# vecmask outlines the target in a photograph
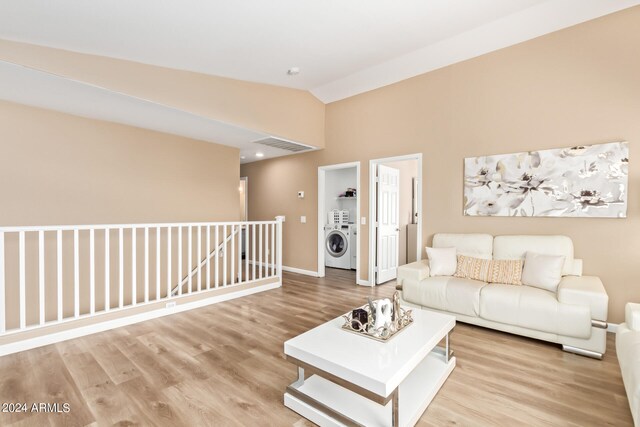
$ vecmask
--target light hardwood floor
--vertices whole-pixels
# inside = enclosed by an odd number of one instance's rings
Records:
[[[0,358],[0,402],[68,402],[72,410],[65,414],[27,413],[0,413],[0,425],[32,426],[133,425],[199,426],[204,425],[306,426],[311,424],[283,406],[283,390],[296,376],[295,368],[283,359],[283,342],[364,302],[368,295],[389,296],[394,292],[393,283],[372,289],[355,286],[353,273],[327,269],[327,278],[317,279],[295,274],[286,274],[283,288],[191,311]],[[616,358],[613,337],[609,337],[608,350],[604,360],[600,361],[562,352],[558,346],[459,323],[451,337],[458,365],[420,421],[419,426],[460,425],[464,426],[523,425],[596,426],[632,426],[632,421]]]

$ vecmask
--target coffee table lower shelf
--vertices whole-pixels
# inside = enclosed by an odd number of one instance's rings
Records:
[[[292,391],[284,393],[284,405],[322,427],[335,427],[349,425],[355,425],[388,427],[392,425],[392,411],[393,399],[383,406],[358,394],[317,375],[312,375],[302,383],[291,385]],[[445,355],[434,350],[411,372],[398,388],[398,417],[400,426],[413,426],[422,415],[454,368],[457,360],[453,356],[447,361]],[[346,423],[333,417],[317,407],[329,408],[334,411],[353,421],[353,423]]]

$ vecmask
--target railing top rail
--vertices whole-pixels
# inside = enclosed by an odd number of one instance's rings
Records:
[[[43,226],[0,226],[0,232],[23,232],[46,231],[55,231],[94,230],[117,229],[123,228],[123,229],[165,228],[169,227],[206,226],[242,225],[261,224],[277,224],[277,220],[269,221],[237,221],[215,222],[199,222],[167,223],[150,223],[128,224],[107,224],[85,225],[65,225]]]

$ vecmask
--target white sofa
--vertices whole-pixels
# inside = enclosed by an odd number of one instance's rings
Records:
[[[626,391],[634,422],[636,427],[640,427],[640,304],[627,303],[625,313],[625,323],[618,326],[616,337],[616,350]]]
[[[459,321],[547,341],[562,344],[563,350],[600,359],[606,350],[606,336],[608,305],[608,296],[600,278],[582,275],[582,260],[574,258],[573,244],[570,238],[563,236],[493,236],[485,234],[435,234],[432,246],[438,248],[455,247],[457,254],[486,259],[523,259],[528,251],[551,255],[561,255],[565,257],[561,280],[556,293],[523,285],[489,284],[479,281],[448,276],[430,276],[428,259],[402,266],[398,270],[397,286],[401,291],[402,302],[410,306],[451,314]]]

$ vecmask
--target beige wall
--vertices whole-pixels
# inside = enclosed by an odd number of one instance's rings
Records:
[[[0,222],[2,226],[23,225],[58,225],[219,221],[240,220],[239,179],[239,153],[237,149],[107,122],[98,121],[6,102],[0,102]],[[16,327],[18,319],[18,280],[17,235],[13,232],[5,237],[7,290],[6,295],[7,306],[6,318],[8,327]],[[32,232],[26,239],[27,272],[26,277],[27,322],[32,325],[37,319],[37,237]],[[48,321],[56,317],[56,242],[54,233],[45,233],[46,315]],[[63,309],[66,317],[73,313],[73,237],[71,231],[63,234]],[[88,232],[80,232],[81,265],[80,270],[81,291],[80,302],[82,312],[86,312],[89,305],[88,285]],[[97,307],[103,307],[104,233],[100,231],[96,233],[96,293]],[[124,236],[125,276],[125,301],[131,300],[131,233],[127,231]],[[111,232],[111,278],[117,278],[117,232]],[[111,306],[117,305],[118,281],[111,280]],[[144,278],[140,266],[137,272],[138,295],[142,295]],[[143,244],[137,246],[138,259],[143,260]],[[151,231],[150,247],[155,248],[155,234]],[[138,242],[143,242],[143,229],[137,231]],[[155,273],[155,261],[152,257],[150,271]],[[163,263],[161,277],[166,278],[166,267]],[[173,272],[177,271],[177,261],[173,259]],[[161,238],[166,239],[165,229]],[[173,241],[177,242],[175,231]]]
[[[0,40],[0,60],[16,63],[113,90],[256,131],[260,131],[317,147],[324,147],[324,105],[307,91],[249,82],[160,67],[122,60],[61,50],[4,40]]]
[[[640,170],[635,161],[640,132],[640,58],[637,51],[640,41],[640,7],[636,7],[521,44],[328,105],[326,113],[326,150],[249,164],[242,167],[242,174],[250,177],[251,219],[268,219],[278,214],[288,215],[284,230],[284,265],[316,271],[317,166],[361,160],[361,214],[368,215],[368,159],[423,152],[423,246],[435,232],[482,232],[496,234],[566,234],[574,240],[576,256],[583,258],[585,273],[602,277],[610,297],[610,321],[622,322],[625,301],[640,300],[638,256],[640,249],[640,200],[639,193]],[[520,218],[463,217],[463,157],[590,144],[618,140],[629,140],[631,154],[628,219]],[[362,277],[367,277],[368,226],[361,226],[362,248]],[[306,190],[307,197],[302,200],[296,198],[296,190]],[[307,225],[296,221],[300,215],[307,215]]]
[[[78,117],[46,110],[0,101],[0,197],[2,204],[0,211],[0,222],[3,226],[122,223],[237,220],[240,214],[238,193],[239,173],[239,154],[237,149],[132,127]]]

